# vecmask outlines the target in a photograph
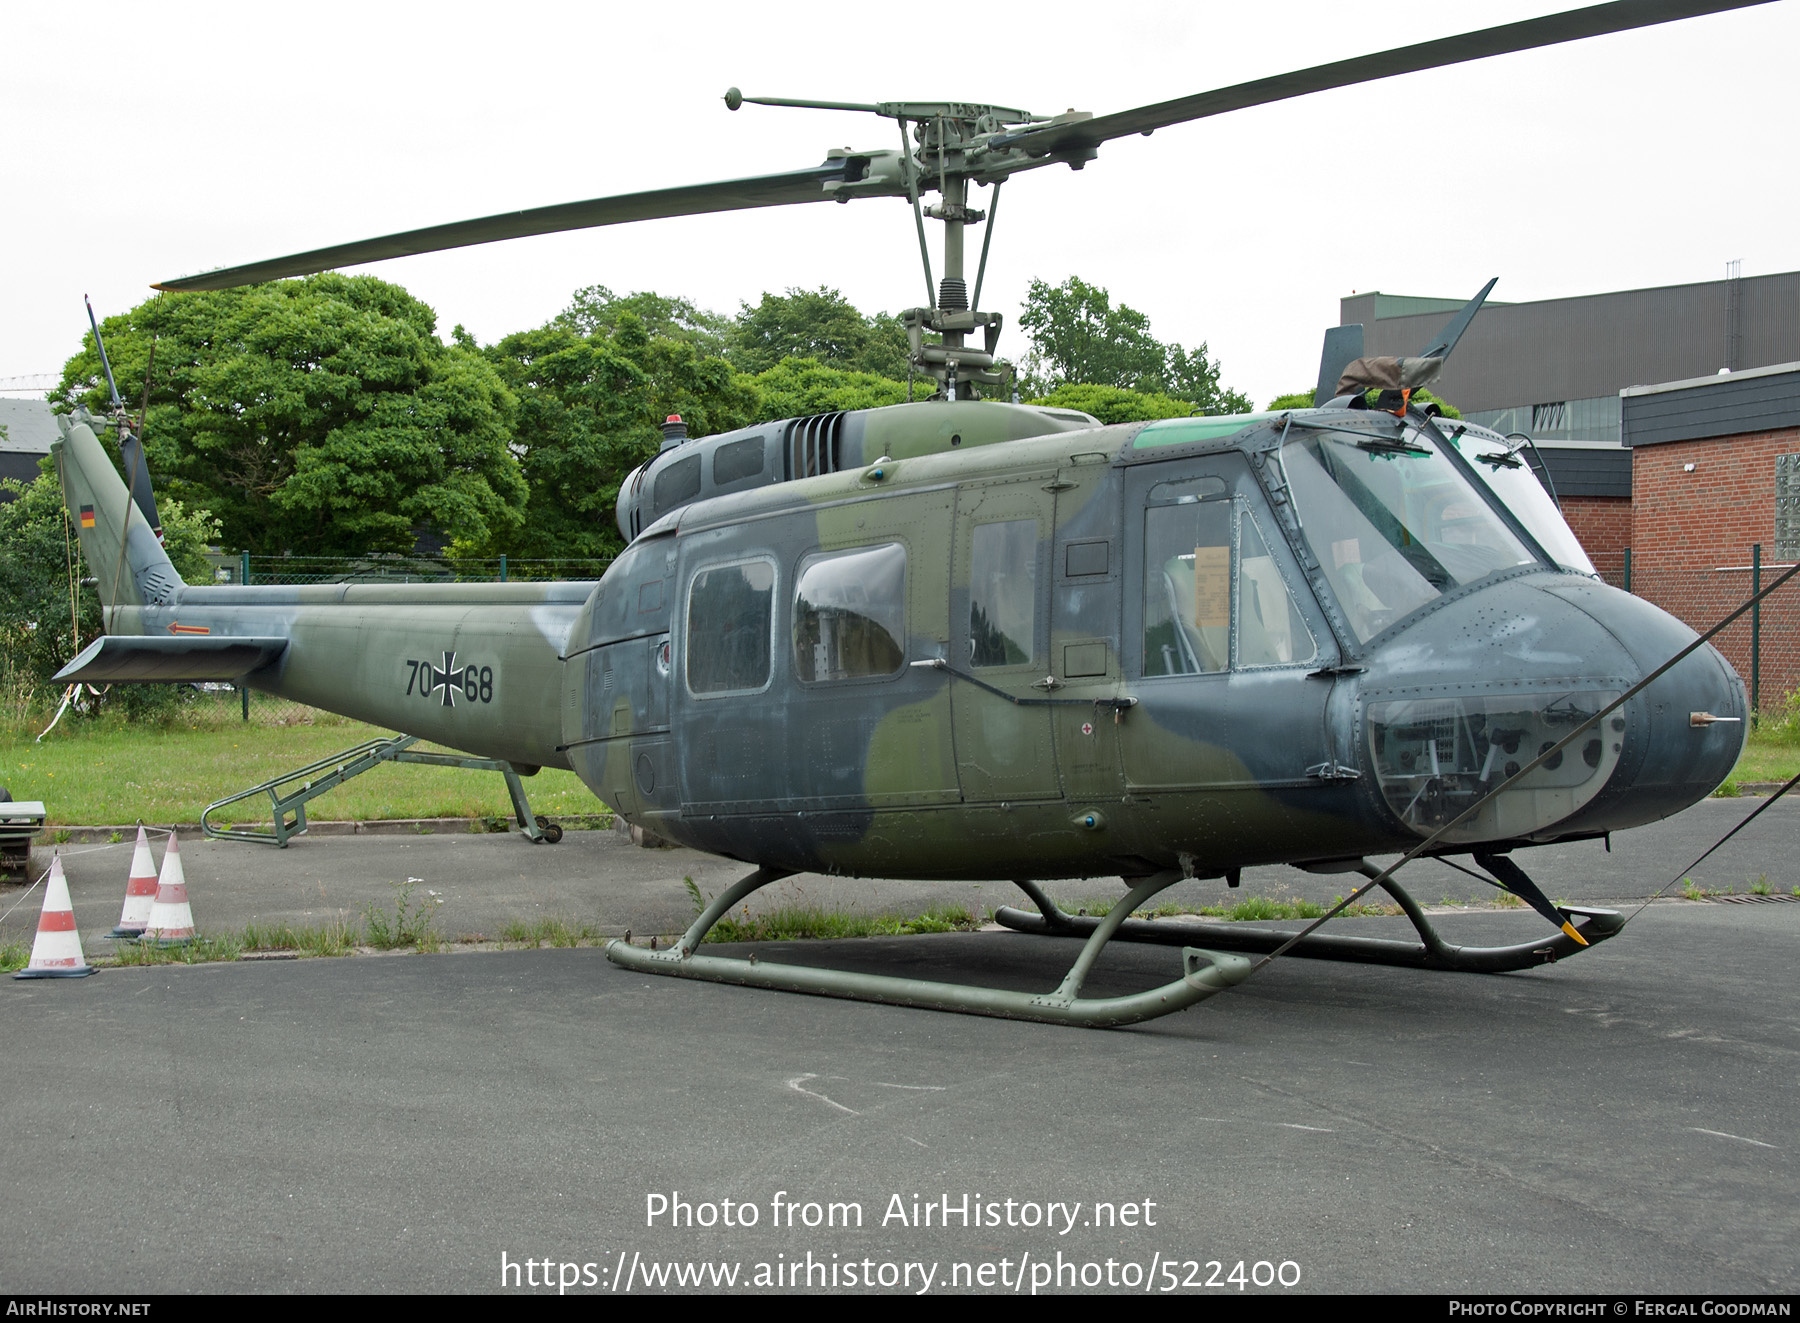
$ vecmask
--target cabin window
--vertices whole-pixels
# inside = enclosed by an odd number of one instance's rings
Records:
[[[1035,518],[979,524],[972,531],[970,574],[969,662],[975,667],[1023,664],[1032,661],[1037,599],[1038,527]]]
[[[686,667],[688,688],[696,695],[738,694],[758,691],[769,684],[775,566],[764,559],[708,568],[696,574],[690,587],[686,637]]]
[[[793,620],[794,657],[797,674],[804,683],[894,676],[904,668],[906,552],[902,545],[890,544],[847,552],[812,556],[802,563],[795,589]]]
[[[701,487],[701,456],[697,454],[673,463],[656,477],[654,488],[654,509],[657,517],[697,497]]]
[[[713,481],[716,486],[723,486],[762,474],[764,459],[764,438],[757,436],[719,446],[713,457]]]

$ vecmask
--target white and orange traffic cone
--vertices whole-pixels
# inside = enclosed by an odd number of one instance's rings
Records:
[[[153,905],[140,939],[164,946],[185,945],[195,937],[195,927],[187,894],[176,834],[171,830]]]
[[[127,893],[118,925],[106,937],[114,939],[139,937],[147,926],[158,888],[157,873],[144,827],[140,822],[129,875]]]
[[[53,857],[38,928],[28,966],[14,974],[15,979],[84,977],[96,971],[86,963],[76,925],[67,884],[60,859],[58,855]]]

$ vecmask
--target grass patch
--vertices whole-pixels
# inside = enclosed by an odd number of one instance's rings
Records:
[[[1772,705],[1765,705],[1748,736],[1746,747],[1730,779],[1731,783],[1754,782],[1785,782],[1800,773],[1800,690]]]
[[[194,964],[236,960],[244,949],[239,936],[198,933],[192,940],[184,944],[165,947],[146,942],[119,942],[114,963],[120,966],[141,966],[175,964]]]
[[[578,923],[558,917],[546,917],[530,921],[514,919],[509,921],[501,930],[501,939],[505,944],[532,947],[570,948],[595,944],[605,940],[604,935],[591,925]]]
[[[29,963],[30,948],[23,942],[10,942],[0,945],[0,973],[11,973],[25,967]]]
[[[114,717],[79,718],[72,713],[39,745],[30,726],[0,726],[0,781],[19,799],[45,801],[50,827],[148,822],[193,822],[210,802],[369,739],[387,737],[393,732],[295,705],[255,697],[249,724],[241,721],[237,694],[196,702],[173,726],[129,725]],[[497,773],[390,763],[371,770],[309,804],[309,813],[320,820],[455,817],[510,821],[511,808],[503,777]],[[554,818],[600,812],[602,807],[573,773],[547,769],[526,783],[534,812]],[[233,805],[235,825],[249,825],[269,807],[265,797]]]
[[[899,936],[978,930],[984,920],[963,906],[939,906],[912,917],[894,913],[868,914],[827,910],[810,906],[781,907],[761,915],[723,918],[707,935],[706,942],[754,942]]]
[[[1309,920],[1321,917],[1331,908],[1308,900],[1289,901],[1260,897],[1246,897],[1229,905],[1210,905],[1194,906],[1168,901],[1149,908],[1135,911],[1131,917],[1139,919],[1155,919],[1186,916],[1222,919],[1232,921]],[[1103,897],[1075,903],[1059,902],[1066,912],[1082,916],[1105,917],[1119,901]],[[1373,905],[1357,903],[1346,907],[1338,917],[1388,917],[1404,913],[1397,905]]]
[[[271,925],[248,924],[238,939],[241,950],[246,952],[293,951],[300,955],[315,957],[334,957],[352,954],[360,943],[361,933],[342,922],[317,926],[295,927],[286,923]]]
[[[1713,893],[1707,889],[1697,885],[1689,878],[1683,878],[1682,883],[1682,894],[1684,898],[1694,902],[1706,899]]]

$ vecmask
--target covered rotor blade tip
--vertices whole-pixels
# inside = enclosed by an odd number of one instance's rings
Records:
[[[1523,899],[1536,911],[1582,946],[1590,944],[1529,876],[1506,856],[1477,853],[1474,857],[1476,863],[1493,875],[1503,889]]]

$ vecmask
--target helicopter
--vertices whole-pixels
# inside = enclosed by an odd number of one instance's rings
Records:
[[[1414,398],[1441,370],[1493,281],[1411,358],[1364,358],[1359,327],[1327,333],[1313,408],[1104,426],[1085,413],[981,398],[1008,385],[999,316],[979,306],[999,189],[1011,176],[1058,162],[1079,170],[1110,139],[1350,84],[1767,1],[1618,0],[1100,117],[951,102],[838,103],[727,94],[726,104],[864,111],[899,122],[900,148],[833,152],[809,169],[495,215],[162,282],[165,291],[215,289],[523,235],[715,211],[882,197],[905,199],[915,215],[930,302],[903,312],[914,373],[933,385],[928,400],[785,420],[695,439],[671,417],[660,450],[622,484],[616,516],[627,546],[599,581],[460,585],[190,586],[181,582],[84,411],[64,418],[54,456],[110,631],[58,674],[62,682],[230,680],[531,771],[566,767],[634,827],[748,866],[666,951],[613,942],[608,958],[635,970],[1062,1024],[1131,1024],[1192,1005],[1247,978],[1255,951],[1464,971],[1519,970],[1569,956],[1622,930],[1617,913],[1553,904],[1511,856],[1538,844],[1600,837],[1680,811],[1725,780],[1743,747],[1746,692],[1728,661],[1659,608],[1603,583],[1514,443]],[[1040,995],[697,954],[706,932],[757,888],[800,872],[1013,881],[1038,909],[999,913],[1015,929],[1086,938],[1062,984]],[[1271,863],[1363,875],[1389,892],[1419,930],[1419,943],[1182,925],[1180,977],[1136,995],[1083,999],[1080,987],[1109,940],[1155,939],[1126,917],[1167,886]],[[1491,949],[1449,946],[1373,854],[1467,854],[1559,930],[1550,939]],[[1129,893],[1101,920],[1064,914],[1040,888],[1047,879],[1114,876]],[[970,292],[965,230],[988,221]],[[927,217],[944,225],[938,280],[924,238]],[[970,206],[970,184],[990,186],[987,211]]]

